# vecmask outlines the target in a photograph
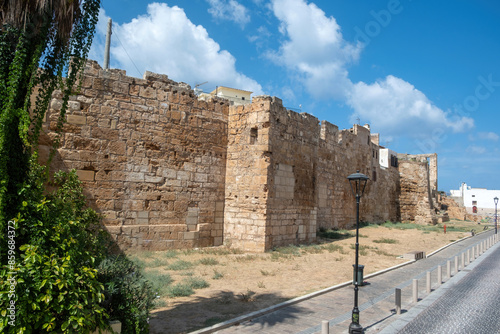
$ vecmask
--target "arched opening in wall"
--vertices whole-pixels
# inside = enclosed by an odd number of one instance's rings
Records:
[[[258,128],[256,127],[252,128],[251,127],[250,134],[250,144],[255,144],[257,140],[258,134]]]

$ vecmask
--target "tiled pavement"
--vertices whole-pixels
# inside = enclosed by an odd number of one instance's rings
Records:
[[[442,266],[442,278],[445,283],[448,279],[446,262],[451,259],[452,277],[455,276],[454,258],[458,255],[460,271],[462,268],[461,253],[467,254],[467,250],[475,249],[477,254],[478,245],[493,235],[494,231],[489,231],[452,244],[429,257],[373,277],[364,277],[368,284],[359,288],[360,323],[364,328],[366,333],[377,333],[387,326],[405,315],[406,311],[417,305],[412,300],[412,285],[413,279],[418,279],[419,299],[426,298],[426,272],[431,271],[432,290],[438,288],[437,277],[437,266]],[[266,314],[259,316],[230,325],[226,322],[227,328],[213,327],[200,330],[194,333],[298,333],[302,334],[321,333],[321,322],[325,320],[329,321],[329,333],[346,333],[349,326],[354,298],[353,286],[348,284],[332,291],[274,310],[270,310]],[[394,288],[402,288],[402,315],[396,315],[394,308]]]

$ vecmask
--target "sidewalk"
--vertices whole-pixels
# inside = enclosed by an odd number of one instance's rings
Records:
[[[447,261],[451,259],[452,275],[455,275],[454,260],[455,256],[459,255],[460,270],[462,268],[460,254],[477,245],[493,235],[495,231],[488,231],[452,244],[429,257],[383,273],[373,277],[366,276],[365,280],[368,284],[360,287],[359,296],[360,323],[364,328],[366,333],[376,333],[401,317],[416,304],[412,302],[412,285],[413,279],[419,279],[419,298],[424,298],[426,294],[425,280],[427,271],[431,271],[432,289],[438,288],[436,268],[443,266],[443,281],[448,281],[446,266]],[[311,298],[301,298],[258,312],[221,323],[214,326],[196,331],[195,334],[208,333],[298,333],[302,334],[321,333],[321,324],[324,319],[329,321],[330,333],[346,333],[349,327],[354,300],[353,286],[348,282],[332,288],[327,292],[318,294]],[[396,315],[394,308],[394,291],[396,287],[402,289],[402,315]]]

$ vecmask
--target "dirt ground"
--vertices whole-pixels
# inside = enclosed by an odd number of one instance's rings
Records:
[[[184,333],[208,326],[303,295],[334,285],[351,280],[353,276],[354,250],[355,237],[351,237],[340,240],[330,240],[322,239],[319,244],[299,247],[285,247],[269,253],[259,254],[235,253],[224,248],[214,248],[175,253],[156,252],[140,258],[146,263],[146,270],[169,274],[173,279],[173,284],[184,281],[188,277],[202,278],[210,287],[195,290],[195,294],[188,297],[161,297],[161,302],[164,306],[152,312],[150,333]],[[371,225],[360,229],[360,264],[364,265],[364,276],[407,261],[400,257],[405,253],[416,250],[430,253],[454,241],[470,235],[470,232],[451,232],[454,226],[466,231],[482,229],[477,223],[460,221],[447,222],[448,230],[445,235],[442,226],[432,231],[392,228]],[[168,265],[180,260],[189,262],[193,266],[183,270],[171,270]],[[354,230],[348,233],[355,234]]]

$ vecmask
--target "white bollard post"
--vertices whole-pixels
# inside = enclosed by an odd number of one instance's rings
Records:
[[[322,327],[321,334],[329,334],[329,322],[330,321],[324,320],[322,322]]]
[[[459,270],[458,258],[458,254],[456,257],[455,255],[455,274],[457,274]]]
[[[400,315],[401,313],[401,290],[400,288],[396,288],[395,291],[395,302],[396,314]]]
[[[418,302],[418,279],[413,279],[413,302],[416,303]]]
[[[450,279],[451,277],[451,262],[449,259],[447,262],[447,278]]]
[[[463,252],[462,251],[461,256],[462,270],[465,268],[465,252]]]
[[[469,264],[470,260],[470,249],[467,249],[466,264],[467,265]]]
[[[442,267],[440,264],[437,269],[437,274],[438,286],[442,284]]]
[[[426,290],[427,294],[430,294],[431,292],[431,272],[429,271],[427,271],[426,276]]]

